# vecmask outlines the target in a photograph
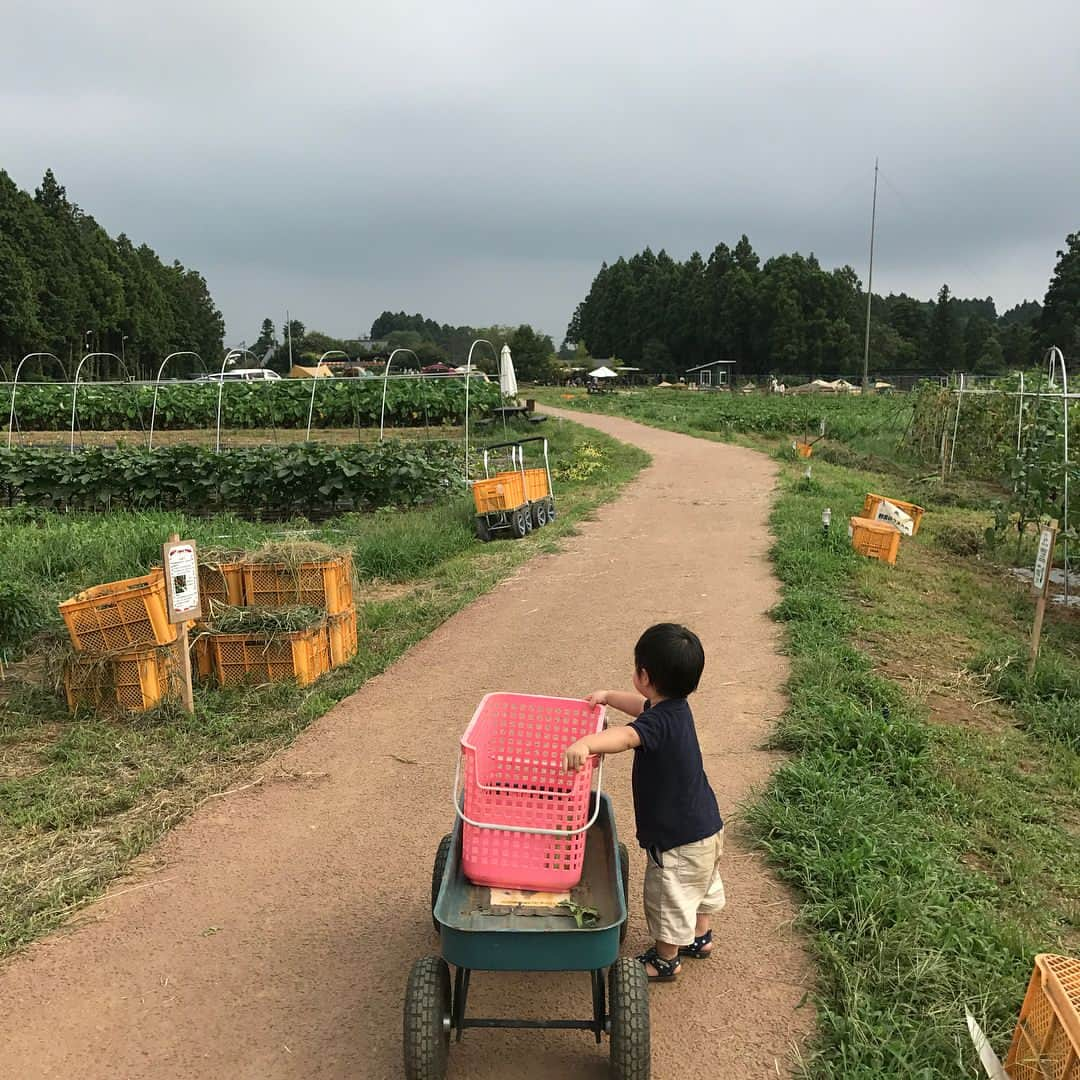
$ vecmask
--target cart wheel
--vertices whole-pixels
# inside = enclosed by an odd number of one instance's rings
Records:
[[[406,990],[403,1037],[404,1061],[406,1080],[443,1080],[447,1069],[450,1038],[451,988],[449,969],[442,957],[426,956],[416,961],[411,970]]]
[[[491,530],[485,517],[477,516],[475,520],[475,529],[477,538],[481,541],[486,543],[492,540]]]
[[[620,868],[620,874],[622,883],[624,898],[627,908],[629,908],[629,853],[626,845],[620,842],[618,846],[618,852]],[[620,943],[624,942],[628,929],[628,915],[620,927],[619,936]]]
[[[528,526],[528,517],[527,512],[524,508],[520,508],[512,513],[512,531],[514,536],[520,539],[525,537],[529,531]]]
[[[621,957],[610,968],[609,983],[610,1011],[610,1074],[613,1080],[649,1080],[651,1059],[648,979],[642,964],[634,958]]]
[[[431,902],[432,920],[436,934],[440,933],[441,928],[439,923],[435,918],[434,913],[437,900],[451,848],[452,840],[452,834],[446,834],[441,840],[438,846],[434,863],[431,890]]]
[[[533,504],[531,509],[532,515],[532,521],[534,528],[540,528],[546,525],[548,518],[546,504],[543,500]]]
[[[555,521],[557,515],[555,502],[553,498],[549,497],[547,501],[547,511],[548,521],[551,522]]]

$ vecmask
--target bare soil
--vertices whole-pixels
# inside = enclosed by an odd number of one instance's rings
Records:
[[[796,904],[745,842],[731,813],[777,762],[759,748],[784,705],[785,664],[767,611],[778,598],[767,557],[774,465],[759,453],[606,418],[572,417],[648,449],[655,463],[555,555],[540,557],[461,613],[320,720],[263,769],[266,781],[211,800],[156,848],[152,864],[85,911],[74,926],[29,948],[0,969],[2,1075],[21,1078],[251,1078],[391,1078],[401,1075],[401,1011],[407,972],[415,958],[438,950],[430,925],[429,886],[435,846],[453,822],[450,791],[458,739],[482,694],[496,689],[567,695],[629,683],[632,644],[643,627],[660,620],[683,620],[700,632],[709,660],[695,707],[708,772],[733,828],[725,852],[728,907],[718,921],[714,958],[685,964],[677,983],[652,988],[653,1080],[748,1080],[782,1075],[813,1022],[812,1010],[798,1007],[814,975],[792,923]],[[607,1051],[581,1032],[478,1032],[452,1048],[450,1077],[489,1080],[607,1076]],[[478,974],[473,981],[469,1010],[482,1015],[586,1016],[590,985],[584,975]],[[629,754],[611,761],[605,775],[622,837],[631,846],[631,920],[626,952],[648,944],[640,904],[643,857],[634,844]]]

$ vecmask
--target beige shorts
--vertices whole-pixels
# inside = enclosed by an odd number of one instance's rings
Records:
[[[725,906],[726,900],[719,865],[723,849],[723,829],[714,835],[703,840],[674,848],[660,854],[660,866],[651,852],[648,856],[644,884],[644,906],[649,933],[654,941],[680,946],[692,944],[697,914],[715,914]]]

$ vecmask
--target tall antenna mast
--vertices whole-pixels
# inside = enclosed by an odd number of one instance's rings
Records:
[[[875,165],[870,243],[870,250],[867,295],[867,302],[862,385],[864,392],[869,391],[868,363],[869,355],[870,328],[874,242],[876,219],[876,197],[878,178],[878,159],[875,157]]]

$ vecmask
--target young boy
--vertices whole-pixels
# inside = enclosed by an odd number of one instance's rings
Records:
[[[633,685],[636,693],[602,690],[589,695],[589,703],[609,705],[634,718],[631,722],[576,741],[563,752],[566,771],[580,771],[589,757],[635,750],[632,781],[638,840],[648,857],[644,887],[645,913],[653,946],[638,958],[651,981],[674,981],[681,967],[680,955],[705,960],[712,952],[711,916],[722,909],[726,901],[718,867],[723,845],[723,823],[704,769],[693,719],[686,697],[696,689],[705,663],[700,639],[686,627],[666,622],[647,629],[635,646]]]

